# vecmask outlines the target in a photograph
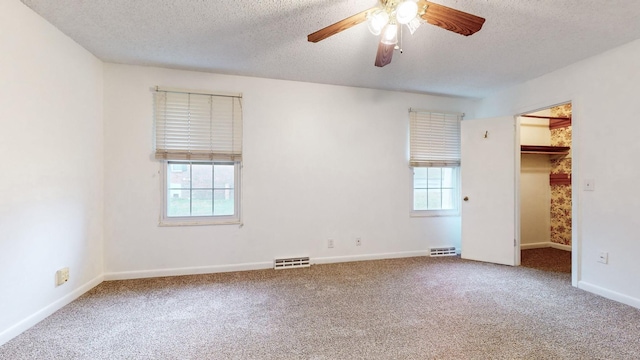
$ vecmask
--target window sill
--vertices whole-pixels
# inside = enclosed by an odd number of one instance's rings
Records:
[[[410,217],[414,218],[429,217],[453,217],[460,216],[460,212],[456,209],[457,210],[412,210],[410,213]]]
[[[197,219],[180,218],[176,219],[160,219],[158,226],[162,227],[185,226],[201,226],[224,225],[238,225],[242,226],[244,224],[238,219]]]

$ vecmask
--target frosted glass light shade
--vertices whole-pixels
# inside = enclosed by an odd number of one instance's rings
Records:
[[[406,24],[409,29],[411,34],[413,35],[413,34],[422,23],[423,21],[419,16],[415,16],[410,22]]]
[[[396,9],[396,19],[399,24],[408,24],[411,20],[415,18],[418,12],[418,6],[416,2],[412,0],[406,0],[399,4]]]
[[[393,45],[397,44],[398,40],[398,25],[396,24],[388,24],[384,30],[383,36],[381,40],[382,43],[388,45]]]
[[[368,27],[370,32],[374,35],[380,35],[382,30],[387,24],[389,21],[389,14],[385,11],[378,9],[373,12],[369,18],[368,23]]]

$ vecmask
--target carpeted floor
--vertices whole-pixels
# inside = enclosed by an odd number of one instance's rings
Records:
[[[636,359],[640,358],[640,310],[570,287],[570,274],[523,267],[511,267],[468,261],[456,257],[436,258],[412,258],[312,266],[311,268],[274,271],[270,270],[138,280],[104,282],[83,296],[0,348],[0,359]]]
[[[521,251],[521,266],[546,271],[566,273],[571,273],[571,252],[548,247],[546,248],[530,249]]]

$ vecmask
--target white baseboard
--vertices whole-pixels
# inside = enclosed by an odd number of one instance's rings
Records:
[[[633,307],[640,309],[640,299],[631,297],[623,294],[600,287],[583,281],[578,281],[578,288],[582,289],[595,294]]]
[[[521,250],[534,249],[543,248],[547,248],[549,247],[561,250],[570,251],[572,250],[572,246],[568,245],[559,244],[551,242],[538,242],[540,243],[521,244]]]
[[[312,264],[324,264],[346,262],[387,259],[398,258],[412,257],[429,256],[429,251],[410,251],[406,252],[386,253],[373,254],[359,255],[337,256],[333,257],[326,257],[312,258],[311,260]]]
[[[64,296],[24,319],[0,333],[0,346],[22,333],[73,301],[105,280],[101,274],[93,279]]]
[[[166,269],[130,271],[105,273],[104,277],[105,281],[134,279],[158,277],[175,276],[194,275],[227,272],[269,269],[274,267],[273,262],[260,262],[258,263],[248,263],[228,265],[220,265],[197,267],[174,268]]]
[[[549,242],[541,242],[537,243],[521,244],[521,250],[533,249],[542,248],[546,248],[552,246],[550,245],[551,243]]]
[[[571,245],[567,245],[555,243],[550,243],[550,247],[561,250],[568,251],[572,251],[572,249]]]
[[[151,270],[131,271],[104,273],[104,281],[147,278],[171,276],[180,276],[227,272],[272,269],[274,265],[273,262],[259,262],[257,263],[248,263],[229,265],[220,265],[200,267],[192,267]],[[411,252],[385,253],[378,254],[356,255],[329,257],[311,258],[311,264],[324,264],[346,262],[410,257],[425,256],[429,255],[429,251],[413,251]]]

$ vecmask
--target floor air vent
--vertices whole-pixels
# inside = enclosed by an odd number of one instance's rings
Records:
[[[454,247],[434,247],[430,248],[430,257],[449,256],[455,256],[456,254],[456,248]]]
[[[278,270],[279,269],[299,268],[306,267],[310,267],[310,261],[309,257],[298,257],[300,258],[274,259],[274,269]]]

